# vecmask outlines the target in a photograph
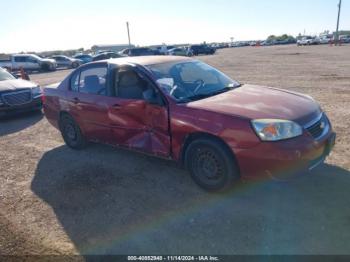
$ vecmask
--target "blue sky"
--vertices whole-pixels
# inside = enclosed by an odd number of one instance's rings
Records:
[[[137,45],[185,43],[192,43],[220,41],[230,41],[231,36],[236,40],[264,39],[271,34],[281,34],[285,33],[296,35],[305,30],[307,34],[316,34],[324,30],[334,31],[336,26],[337,6],[338,0],[192,0],[99,0],[61,0],[57,1],[43,0],[20,0],[12,1],[0,0],[1,14],[0,39],[0,52],[39,51],[58,49],[81,48],[89,48],[95,44],[110,44],[127,43],[127,37],[125,25],[126,20],[130,22],[131,36],[132,43]],[[340,28],[350,30],[350,0],[343,0]]]

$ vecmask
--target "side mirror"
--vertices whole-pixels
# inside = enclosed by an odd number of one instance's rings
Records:
[[[153,105],[163,105],[163,102],[161,98],[152,88],[148,88],[147,90],[143,92],[143,97],[146,102]]]

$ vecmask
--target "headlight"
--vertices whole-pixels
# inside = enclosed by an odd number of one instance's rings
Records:
[[[291,138],[296,137],[302,135],[303,131],[301,126],[293,121],[273,119],[259,119],[257,120],[253,120],[252,123],[255,131],[262,141],[277,141]]]
[[[33,90],[31,90],[33,98],[36,98],[42,95],[42,89],[38,86],[33,88],[31,89]]]

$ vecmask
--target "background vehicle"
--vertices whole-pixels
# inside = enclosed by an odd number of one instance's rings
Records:
[[[173,46],[161,45],[163,46],[158,46],[156,49],[157,54],[155,55],[167,55],[169,51],[170,50],[175,48],[177,47]]]
[[[350,43],[350,35],[341,35],[339,38],[339,39],[341,42],[342,43]]]
[[[327,36],[319,38],[319,43],[322,44],[330,44],[333,40],[333,38],[331,37],[325,37]]]
[[[124,147],[156,156],[174,160],[184,164],[189,170],[194,180],[202,187],[208,190],[219,190],[228,187],[240,177],[279,176],[281,171],[294,171],[312,169],[324,161],[333,148],[335,141],[335,134],[326,115],[315,101],[307,96],[279,89],[253,85],[241,85],[214,68],[202,62],[185,57],[163,56],[153,56],[138,58],[123,58],[94,63],[83,66],[73,72],[58,86],[45,88],[45,97],[44,110],[48,121],[60,130],[67,145],[76,149],[82,149],[88,141],[97,141]]]
[[[261,42],[261,46],[269,46],[273,45],[273,43],[269,41],[266,40]]]
[[[147,56],[160,55],[160,52],[158,50],[154,50],[149,48],[133,48],[129,49],[125,49],[118,53],[121,55],[128,56]]]
[[[77,59],[81,60],[83,64],[87,63],[92,62],[93,57],[91,55],[85,54],[78,54],[80,55],[75,55],[74,58]]]
[[[79,67],[82,63],[82,61],[78,59],[69,57],[68,56],[60,55],[54,55],[56,56],[52,56],[52,60],[53,58],[56,62],[58,67],[75,68]]]
[[[239,41],[241,42],[237,42],[231,43],[230,47],[236,47],[234,48],[238,47],[242,47],[249,46],[249,42],[245,42]]]
[[[187,48],[173,48],[168,51],[168,55],[181,56],[193,56],[193,53]]]
[[[0,67],[0,117],[11,114],[27,111],[41,110],[42,106],[42,91],[40,87],[36,84],[26,80],[20,79],[16,79],[13,75],[9,73],[4,69]]]
[[[7,60],[0,60],[0,67],[7,68],[11,70],[17,70],[21,68],[28,71],[52,71],[56,70],[57,66],[56,60],[52,59],[45,59],[38,56],[34,54],[17,54],[15,55],[11,55],[9,59]]]
[[[123,56],[114,52],[102,52],[104,53],[100,53],[92,58],[92,61],[98,61],[108,59],[114,58],[118,58],[123,57]]]
[[[208,46],[203,44],[204,45],[193,45],[189,46],[189,51],[193,53],[193,55],[198,56],[196,55],[204,54],[208,55],[210,54],[212,55],[217,51],[213,48]]]
[[[299,46],[306,45],[316,45],[320,43],[318,38],[309,36],[306,36],[301,39],[297,41],[297,45]]]

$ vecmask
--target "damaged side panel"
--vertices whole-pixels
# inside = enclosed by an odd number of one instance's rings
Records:
[[[112,132],[112,139],[116,145],[122,146],[145,152],[153,155],[157,155],[167,157],[170,155],[170,141],[167,108],[155,105],[151,105],[142,100],[120,99],[116,99],[116,104],[112,107],[108,114],[111,122]]]

